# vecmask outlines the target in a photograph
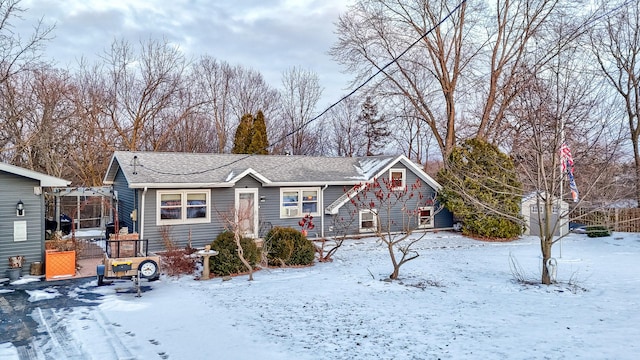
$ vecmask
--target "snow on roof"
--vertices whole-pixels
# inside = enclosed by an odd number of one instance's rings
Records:
[[[358,164],[354,166],[359,176],[355,177],[349,177],[352,179],[357,179],[366,180],[370,179],[380,171],[380,168],[384,166],[389,160],[389,158],[367,158],[367,159],[358,160]]]

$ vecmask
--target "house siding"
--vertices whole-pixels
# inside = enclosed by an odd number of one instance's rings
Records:
[[[118,193],[116,207],[117,205],[117,214],[118,228],[127,227],[129,232],[136,232],[139,230],[133,228],[130,215],[134,208],[134,204],[136,203],[136,193],[135,189],[129,189],[124,175],[121,170],[118,170],[113,185],[114,193]]]
[[[343,234],[336,232],[338,228],[345,228],[341,232],[346,232],[350,234],[360,234],[364,236],[373,234],[373,232],[359,232],[359,216],[358,211],[349,201],[339,209],[338,214],[325,216],[325,236],[342,236]],[[406,169],[406,174],[405,183],[409,188],[418,181],[422,184],[416,192],[422,194],[424,198],[434,198],[436,191],[423,181],[416,175],[404,166],[400,164],[396,164],[392,169]],[[407,215],[398,207],[390,211],[392,225],[390,230],[393,232],[403,231],[403,223],[407,221]],[[452,223],[452,215],[447,209],[443,209],[434,216],[434,229],[450,227]],[[325,192],[325,206],[342,195],[347,190],[343,187],[330,187]],[[407,208],[414,209],[418,206],[419,197],[416,196],[407,202]],[[382,222],[387,224],[388,215],[386,211],[382,210],[380,216]],[[388,173],[381,178],[388,179]],[[415,226],[415,219],[413,219],[413,225]]]
[[[234,187],[226,188],[210,188],[210,223],[157,225],[157,205],[158,191],[186,189],[178,183],[169,188],[158,189],[154,188],[148,189],[145,194],[142,189],[129,189],[122,170],[118,169],[114,177],[113,186],[118,193],[118,212],[121,226],[129,226],[130,231],[142,232],[143,238],[149,239],[149,251],[160,251],[166,248],[165,240],[170,240],[174,246],[183,247],[189,245],[193,247],[202,247],[212,242],[228,226],[223,221],[224,214],[230,214],[235,205],[235,189],[258,189],[258,215],[259,237],[264,237],[269,229],[278,226],[300,229],[298,223],[303,215],[295,218],[280,218],[280,187],[265,186],[250,174],[235,183]],[[310,238],[340,236],[346,233],[351,236],[356,235],[371,236],[371,232],[359,233],[358,214],[349,202],[340,208],[337,215],[325,215],[324,209],[345,193],[351,186],[335,185],[325,188],[321,184],[312,186],[284,186],[294,188],[319,188],[322,195],[319,200],[319,216],[314,216],[313,222],[315,227],[309,234]],[[453,217],[446,209],[436,214],[434,221],[435,228],[451,227]],[[398,207],[391,213],[394,226],[391,231],[401,231],[403,222],[406,217]],[[406,183],[409,187],[420,178],[399,161],[392,169],[405,169]],[[432,197],[435,191],[426,182],[422,182],[421,193],[428,198]],[[132,224],[129,216],[134,209],[138,209],[138,223]],[[418,196],[408,202],[409,207],[417,206]],[[338,230],[345,222],[349,224],[346,230]],[[380,175],[387,178],[389,174],[385,173]],[[144,200],[141,207],[138,202]]]
[[[8,256],[25,255],[25,262],[22,269],[23,275],[29,273],[30,264],[34,262],[43,262],[44,244],[44,196],[34,194],[34,187],[40,186],[39,181],[9,173],[0,171],[0,220],[0,267],[0,278],[5,277],[8,266]],[[27,227],[27,241],[14,242],[14,221],[26,221]],[[25,215],[21,217],[16,216],[16,205],[19,201],[23,201],[25,210]]]

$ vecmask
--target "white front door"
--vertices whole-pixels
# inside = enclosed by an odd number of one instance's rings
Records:
[[[254,238],[258,238],[258,207],[257,203],[258,195],[258,189],[235,189],[235,215],[236,221],[243,235],[247,237]]]

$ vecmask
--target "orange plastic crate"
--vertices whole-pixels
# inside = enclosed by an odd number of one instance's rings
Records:
[[[45,256],[45,276],[46,280],[72,277],[75,276],[75,259],[76,255],[75,251],[46,251]]]

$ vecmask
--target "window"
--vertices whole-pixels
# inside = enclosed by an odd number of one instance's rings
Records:
[[[172,190],[170,191],[158,191],[157,196],[158,207],[157,224],[162,225],[173,224],[210,222],[210,213],[209,209],[210,205],[210,190]]]
[[[320,190],[319,188],[308,188],[294,189],[288,188],[290,189],[281,189],[281,206],[280,217],[283,218],[302,217],[307,214],[318,215],[319,204],[318,202]]]
[[[374,209],[364,209],[359,211],[359,232],[372,232],[376,231],[377,227],[377,223],[376,210]]]
[[[421,207],[417,210],[419,210],[419,228],[433,228],[434,226],[434,218],[433,211],[434,211],[433,207]]]
[[[389,172],[389,178],[391,182],[392,191],[393,190],[404,190],[405,186],[405,177],[406,173],[405,169],[391,169]]]

